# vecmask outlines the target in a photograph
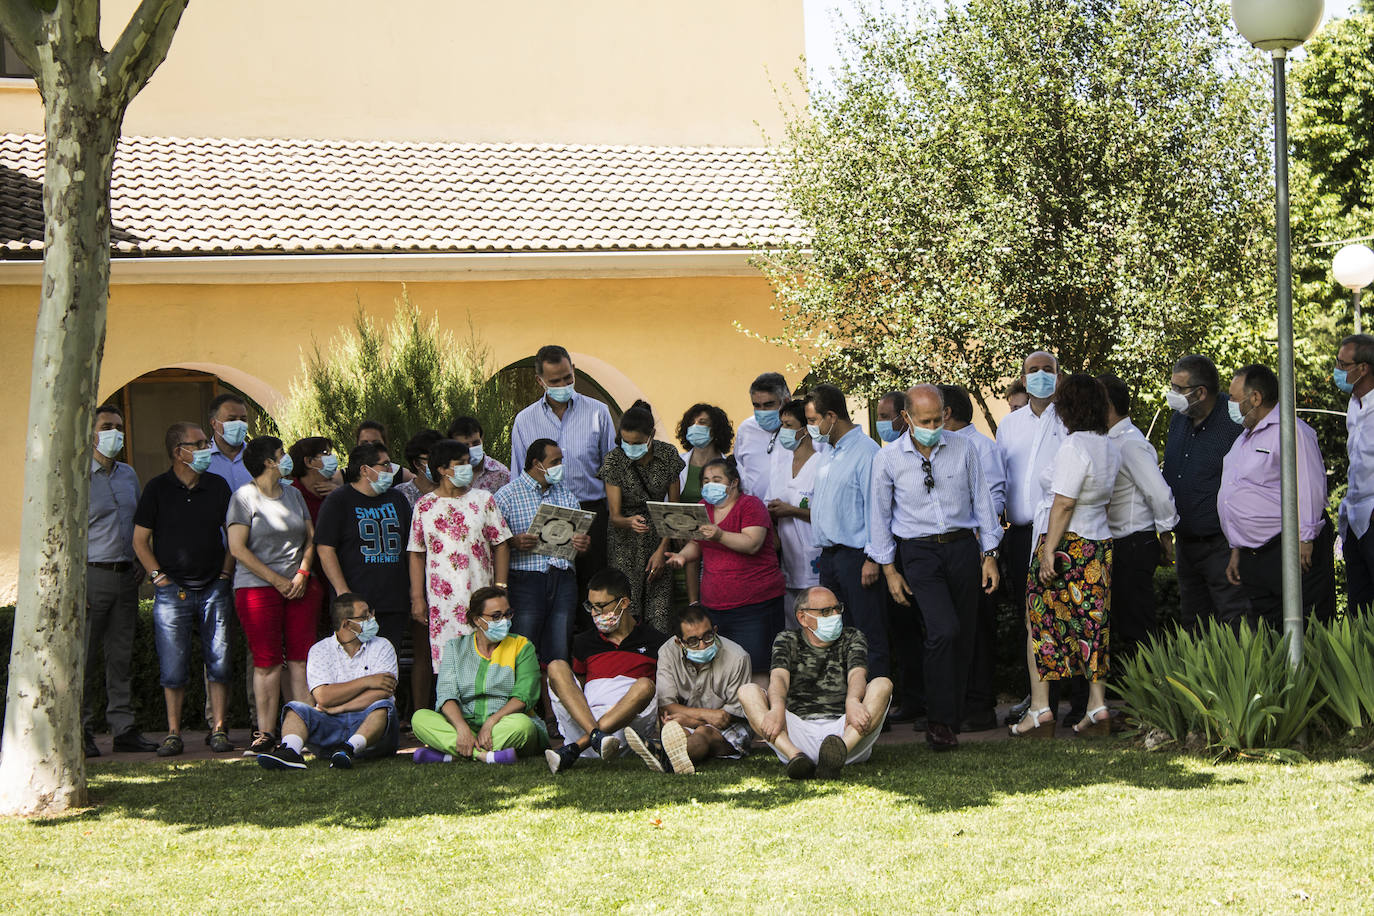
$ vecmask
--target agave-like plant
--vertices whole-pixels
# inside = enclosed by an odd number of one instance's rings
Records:
[[[1347,616],[1322,625],[1309,620],[1305,650],[1307,664],[1316,670],[1319,683],[1334,716],[1352,730],[1374,722],[1374,615],[1365,614],[1360,616]]]

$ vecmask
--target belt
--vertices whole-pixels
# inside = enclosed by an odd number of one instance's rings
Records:
[[[1143,540],[1157,540],[1158,536],[1154,529],[1146,529],[1118,537],[1112,538],[1117,544],[1138,539]]]
[[[88,561],[87,566],[91,567],[121,573],[127,572],[133,569],[132,561],[104,562]]]
[[[974,530],[962,528],[939,534],[901,539],[905,541],[942,544],[955,542],[974,537]]]
[[[821,554],[830,554],[845,550],[856,551],[862,552],[865,549],[861,547],[853,547],[843,544],[825,546],[821,548]]]
[[[1176,542],[1185,543],[1200,543],[1210,541],[1222,536],[1220,532],[1202,535],[1186,535],[1175,531],[1174,538]]]

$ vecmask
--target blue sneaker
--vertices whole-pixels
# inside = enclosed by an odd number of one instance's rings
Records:
[[[331,769],[352,769],[354,765],[354,753],[350,745],[344,744],[339,746],[332,752],[329,765]]]

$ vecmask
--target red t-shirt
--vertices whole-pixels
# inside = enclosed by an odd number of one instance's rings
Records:
[[[701,603],[711,610],[726,610],[771,600],[784,595],[785,585],[778,558],[775,534],[770,516],[763,502],[755,496],[742,494],[724,519],[716,520],[714,507],[707,504],[707,511],[712,523],[725,532],[738,533],[749,526],[766,528],[765,542],[753,555],[739,553],[714,541],[700,541],[703,563]]]

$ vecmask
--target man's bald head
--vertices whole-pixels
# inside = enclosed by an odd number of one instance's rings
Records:
[[[936,385],[924,384],[915,386],[908,391],[907,396],[908,403],[907,418],[911,428],[937,429],[943,425],[945,404],[943,394]]]
[[[1023,377],[1035,371],[1047,371],[1057,374],[1059,370],[1059,365],[1055,356],[1045,351],[1033,351],[1023,361]]]
[[[937,386],[932,384],[921,384],[910,388],[907,392],[908,407],[914,412],[917,404],[924,406],[931,405],[942,412],[945,405],[943,394]]]

